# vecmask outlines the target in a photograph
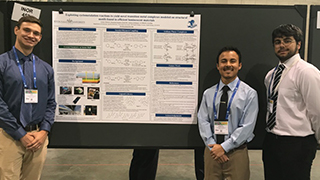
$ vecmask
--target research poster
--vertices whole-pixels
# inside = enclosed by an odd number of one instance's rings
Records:
[[[56,115],[56,122],[88,122],[111,123],[150,123],[173,124],[196,124],[196,119],[198,96],[198,84],[200,29],[200,15],[178,14],[157,14],[123,13],[69,12],[60,13],[55,10],[52,14],[52,21],[53,65],[55,73],[57,110]]]

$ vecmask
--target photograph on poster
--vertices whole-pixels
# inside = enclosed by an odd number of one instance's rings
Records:
[[[84,87],[74,87],[74,94],[77,95],[83,95],[84,93]]]
[[[60,94],[72,94],[72,88],[70,87],[60,87]]]
[[[84,107],[84,115],[97,115],[97,106],[87,105],[85,106]]]
[[[59,115],[80,115],[81,113],[81,106],[79,105],[59,105]]]

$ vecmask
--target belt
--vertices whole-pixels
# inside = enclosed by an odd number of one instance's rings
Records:
[[[283,140],[290,139],[302,139],[312,137],[314,137],[314,134],[309,135],[305,136],[291,136],[277,135],[270,132],[267,133],[267,134],[270,138],[275,139],[280,139],[278,140],[283,139]]]
[[[247,143],[245,143],[241,145],[240,146],[229,151],[230,152],[235,152],[237,150],[243,149],[247,147]]]
[[[35,125],[26,125],[28,126],[24,127],[24,130],[28,132],[32,131],[37,130],[39,129],[39,125],[37,124],[33,124]]]

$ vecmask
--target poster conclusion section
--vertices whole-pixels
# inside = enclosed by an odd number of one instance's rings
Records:
[[[56,98],[58,105],[56,116],[56,122],[86,122],[141,123],[190,124],[196,123],[196,116],[198,97],[199,44],[200,38],[200,15],[190,16],[191,15],[163,14],[115,13],[69,12],[60,13],[52,12],[53,61],[56,83]]]

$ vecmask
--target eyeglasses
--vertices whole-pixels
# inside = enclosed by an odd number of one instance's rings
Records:
[[[288,46],[295,41],[292,39],[284,39],[283,41],[281,40],[275,40],[274,42],[274,46],[279,46],[283,43],[284,46]]]

